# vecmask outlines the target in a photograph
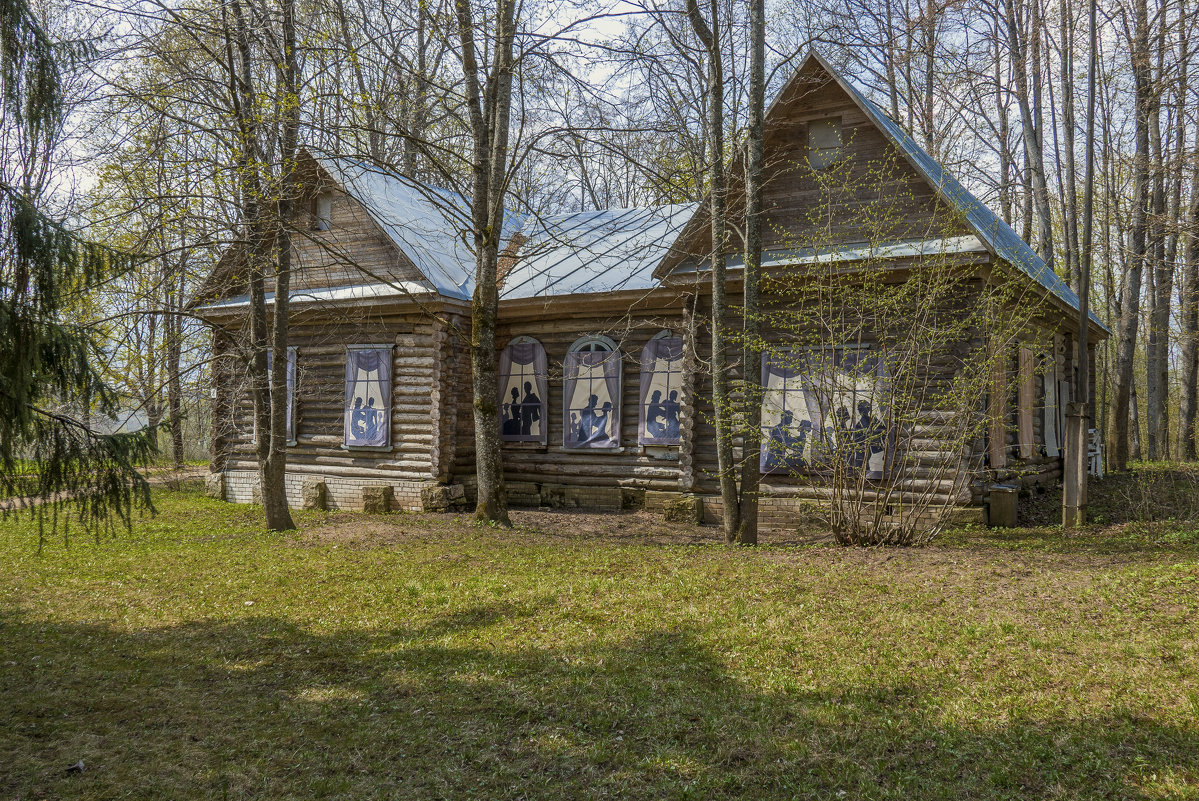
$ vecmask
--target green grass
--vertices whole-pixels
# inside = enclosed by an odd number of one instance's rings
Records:
[[[1048,528],[1017,533],[960,532],[941,546],[915,550],[846,550],[823,546],[730,550],[721,545],[648,545],[632,537],[578,536],[571,518],[532,517],[540,527],[504,532],[441,517],[302,513],[297,535],[264,534],[257,509],[213,502],[189,490],[154,494],[160,514],[99,545],[83,537],[36,556],[36,530],[23,522],[0,522],[0,798],[477,798],[481,799],[654,798],[1199,798],[1199,534],[1176,525],[1172,541],[1131,540],[1116,550],[1102,547],[1102,531],[1068,539]],[[649,529],[649,516],[626,518]],[[65,771],[82,758],[83,773]]]

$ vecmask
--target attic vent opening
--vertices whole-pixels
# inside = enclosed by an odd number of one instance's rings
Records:
[[[332,214],[332,196],[327,194],[317,196],[314,205],[314,229],[320,231],[326,231],[331,228]]]
[[[841,124],[841,117],[834,117],[810,122],[808,128],[808,157],[811,168],[815,170],[822,170],[828,168],[840,158],[842,145]]]

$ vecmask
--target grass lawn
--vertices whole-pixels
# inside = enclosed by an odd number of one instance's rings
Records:
[[[35,555],[36,531],[24,522],[0,522],[0,799],[533,798],[1199,798],[1199,526],[1170,523],[1112,525],[1070,538],[1051,528],[956,533],[932,548],[905,550],[844,550],[820,543],[732,550],[714,542],[716,531],[671,529],[641,513],[609,517],[591,530],[577,516],[524,512],[514,532],[475,527],[449,516],[300,513],[298,534],[264,534],[258,509],[157,489],[158,515],[99,545],[82,537]]]

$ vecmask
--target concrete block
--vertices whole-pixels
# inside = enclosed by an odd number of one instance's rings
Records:
[[[701,524],[704,519],[704,506],[701,498],[690,495],[683,496],[667,502],[663,509],[663,516],[665,521],[696,524]]]
[[[621,487],[580,487],[570,486],[565,488],[565,499],[568,506],[601,510],[617,511],[621,509],[623,501]]]
[[[644,507],[645,511],[656,512],[662,512],[666,504],[683,496],[681,492],[646,490],[644,493]]]
[[[425,511],[446,511],[465,508],[467,504],[465,489],[462,484],[452,484],[448,485],[437,485],[421,488],[421,508]]]
[[[328,508],[328,488],[325,482],[318,478],[304,478],[302,485],[302,508],[309,509],[324,510]]]
[[[645,508],[645,500],[646,492],[644,489],[621,487],[622,499],[622,509],[627,510],[640,510]]]
[[[391,511],[393,499],[393,488],[389,485],[368,485],[361,488],[362,503],[364,512],[375,514],[386,514]]]
[[[208,497],[220,500],[225,500],[225,477],[223,473],[211,473],[206,476],[205,483],[205,492]]]
[[[566,506],[566,485],[545,483],[541,485],[541,505],[553,508],[561,508]]]

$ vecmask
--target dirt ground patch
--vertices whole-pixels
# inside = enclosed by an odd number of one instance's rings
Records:
[[[510,513],[513,529],[486,527],[491,535],[569,544],[596,542],[631,545],[670,545],[693,546],[724,543],[719,526],[667,522],[658,514],[643,511],[601,512],[574,510],[538,510],[512,509]],[[376,547],[392,545],[414,539],[459,538],[463,532],[485,528],[474,524],[468,513],[404,513],[382,516],[348,512],[339,512],[327,516],[323,522],[303,530],[302,537],[319,543],[341,542],[359,547]],[[763,533],[762,542],[771,546],[795,546],[831,542],[831,536],[812,536],[789,531]]]

